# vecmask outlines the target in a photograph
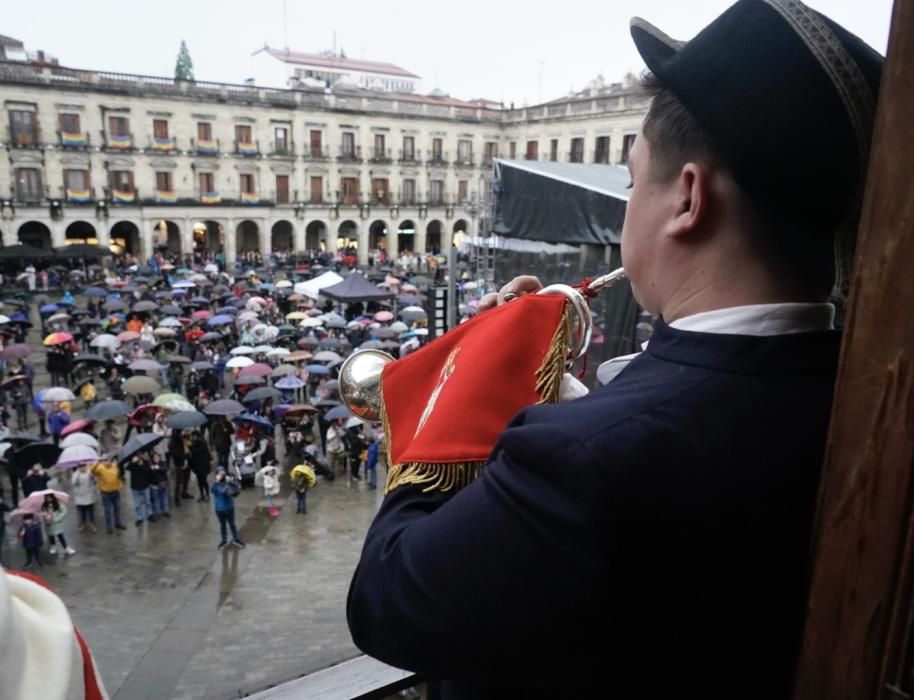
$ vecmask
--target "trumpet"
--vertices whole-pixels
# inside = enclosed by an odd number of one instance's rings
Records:
[[[381,417],[381,375],[386,364],[397,360],[388,353],[373,348],[354,352],[341,364],[338,378],[340,398],[343,404],[357,417],[367,422],[378,422]],[[584,289],[564,284],[551,284],[539,290],[536,294],[559,294],[566,297],[566,308],[571,324],[571,332],[567,354],[568,366],[585,354],[591,341],[593,329],[593,318],[587,299],[602,291],[609,288],[626,277],[624,268],[617,268],[609,273],[591,280]]]

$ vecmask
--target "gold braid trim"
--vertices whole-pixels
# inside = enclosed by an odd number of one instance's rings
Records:
[[[480,475],[485,465],[485,461],[455,463],[437,463],[417,462],[397,464],[388,464],[384,495],[406,484],[425,485],[421,492],[458,490],[468,485]],[[540,398],[539,403],[558,403],[562,379],[565,371],[571,332],[570,314],[564,312],[543,361],[536,373],[536,391]],[[391,444],[391,432],[383,397],[383,374],[379,386],[382,428],[384,432],[389,460]]]

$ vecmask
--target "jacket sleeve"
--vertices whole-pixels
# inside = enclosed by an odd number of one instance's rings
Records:
[[[609,595],[605,566],[611,553],[603,530],[606,507],[598,493],[595,462],[580,444],[553,423],[506,429],[480,477],[456,494],[422,493],[418,486],[402,486],[389,493],[369,531],[350,589],[347,607],[348,622],[356,645],[364,652],[394,666],[409,669],[433,679],[480,676],[521,667],[548,651],[542,629],[551,629],[549,640],[560,641],[565,634],[581,635],[581,610],[594,609],[597,601]]]

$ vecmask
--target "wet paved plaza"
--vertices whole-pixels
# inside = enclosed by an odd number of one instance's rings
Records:
[[[283,509],[275,520],[267,515],[261,489],[245,489],[237,500],[236,517],[246,548],[217,551],[218,526],[211,503],[186,502],[172,510],[172,518],[135,527],[129,490],[126,494],[125,530],[106,535],[99,511],[99,533],[77,533],[75,507],[68,517],[67,539],[78,552],[70,558],[49,557],[44,549],[45,567],[39,572],[62,598],[92,649],[110,696],[124,700],[236,698],[359,655],[349,636],[345,618],[345,595],[368,526],[381,500],[381,490],[369,490],[365,483],[339,478],[332,482],[321,480],[308,496],[308,514],[296,515],[294,497],[287,503],[285,490],[277,502]],[[4,559],[15,567],[22,565],[23,551],[9,540],[4,547]]]

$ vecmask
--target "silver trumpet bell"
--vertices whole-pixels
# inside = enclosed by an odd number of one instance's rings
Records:
[[[345,359],[339,370],[339,390],[341,401],[354,415],[367,422],[378,422],[381,417],[381,400],[380,381],[384,366],[396,358],[385,352],[373,349],[366,349],[354,353]],[[572,327],[568,351],[568,362],[569,366],[586,352],[592,338],[593,320],[585,295],[579,290],[564,284],[554,284],[541,289],[537,294],[560,294],[566,296]],[[588,285],[588,290],[595,293],[610,287],[625,277],[624,269],[620,268],[595,279]]]

